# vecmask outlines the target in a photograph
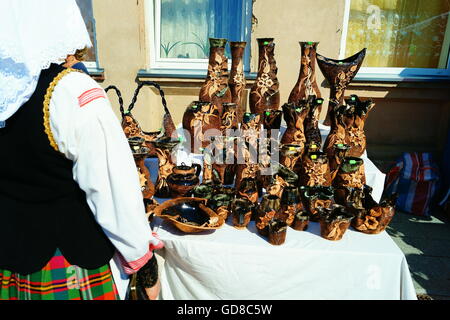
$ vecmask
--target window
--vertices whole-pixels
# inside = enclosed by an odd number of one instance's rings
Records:
[[[249,70],[252,0],[146,0],[146,12],[149,29],[150,53],[150,68],[197,69],[207,69],[209,50],[209,38],[225,38],[229,41],[246,41],[247,45],[244,60],[244,69]],[[228,44],[226,55],[230,57]]]
[[[93,15],[93,11],[92,0],[75,0],[78,6],[82,15],[88,31],[90,36],[91,41],[93,45],[93,47],[89,49],[86,59],[83,63],[85,64],[88,69],[99,69],[99,66],[97,56],[96,36],[95,27],[95,20]]]
[[[407,78],[424,77],[437,78],[450,76],[449,63],[450,29],[450,21],[449,16],[450,2],[446,0],[346,0],[346,11],[344,21],[344,29],[341,47],[341,58],[352,55],[366,46],[367,54],[359,74],[363,77],[369,75],[381,78]]]

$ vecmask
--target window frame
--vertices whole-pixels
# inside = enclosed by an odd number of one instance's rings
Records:
[[[160,15],[161,9],[161,0],[145,0],[144,4],[146,32],[148,34],[147,39],[147,46],[149,49],[149,69],[182,70],[207,70],[208,66],[208,58],[204,59],[169,58],[160,58],[160,49],[161,19]],[[243,0],[244,4],[244,10],[242,22],[244,26],[241,33],[240,38],[247,42],[247,44],[244,56],[244,71],[250,71],[250,54],[251,32],[252,0]],[[231,59],[228,62],[229,69],[231,66]]]
[[[417,81],[450,80],[450,49],[447,59],[447,69],[429,68],[412,68],[390,67],[361,67],[354,80],[381,81]],[[340,48],[339,59],[346,59],[346,47],[350,14],[351,2],[353,0],[345,0],[343,23]],[[444,38],[450,37],[450,13],[449,15],[447,25],[446,37]]]

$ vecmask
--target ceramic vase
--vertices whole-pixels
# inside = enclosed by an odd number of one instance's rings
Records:
[[[243,59],[245,51],[246,42],[230,42],[230,47],[232,59],[232,63],[229,78],[228,84],[231,94],[231,102],[236,104],[237,108],[237,119],[239,123],[242,122],[243,114],[245,113],[246,105],[243,99],[246,82],[244,71],[244,66]]]
[[[155,191],[155,197],[166,198],[170,197],[171,193],[170,187],[167,182],[167,179],[171,173],[176,164],[175,153],[175,149],[181,141],[177,140],[172,140],[168,138],[152,141],[158,158],[158,177],[156,182]]]
[[[251,89],[249,99],[250,111],[253,113],[260,114],[268,109],[278,110],[280,106],[280,102],[279,83],[277,77],[277,68],[274,56],[274,50],[275,46],[273,38],[257,38],[259,49],[258,74],[254,84]]]

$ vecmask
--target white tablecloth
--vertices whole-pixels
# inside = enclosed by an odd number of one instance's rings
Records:
[[[161,294],[162,299],[404,299],[417,299],[405,256],[386,232],[376,235],[368,235],[348,229],[342,240],[334,242],[320,238],[320,227],[318,223],[311,223],[307,231],[301,232],[288,228],[286,242],[281,246],[273,246],[257,233],[253,222],[244,230],[237,230],[231,226],[230,221],[221,228],[213,232],[206,232],[195,234],[184,234],[160,218],[155,218],[153,224],[154,229],[165,243],[165,248],[160,251],[165,260],[161,278],[162,289]],[[376,201],[380,199],[383,189],[385,175],[364,155],[367,184],[373,188],[373,196]],[[156,159],[149,159],[148,164],[155,179]],[[194,161],[201,164],[201,156],[190,159],[178,159],[178,163]],[[327,136],[329,128],[321,125],[322,139]],[[166,199],[156,199],[160,202]]]

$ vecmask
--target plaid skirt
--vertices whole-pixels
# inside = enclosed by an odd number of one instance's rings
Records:
[[[63,256],[58,249],[55,254],[43,269],[34,273],[27,275],[23,275],[6,270],[0,269],[0,300],[118,300],[119,296],[108,264],[96,269],[87,270],[70,264]]]

